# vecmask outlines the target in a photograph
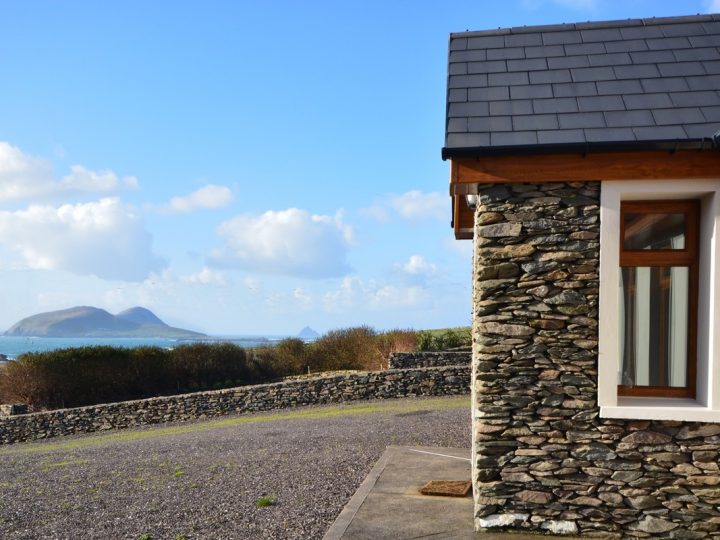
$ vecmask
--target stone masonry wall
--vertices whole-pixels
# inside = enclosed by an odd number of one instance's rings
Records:
[[[168,422],[215,417],[233,413],[262,411],[303,405],[337,403],[370,399],[384,399],[420,396],[460,395],[469,393],[470,365],[462,366],[368,372],[241,387],[230,389],[154,398],[0,418],[0,444],[4,444],[42,439],[65,435],[126,428]]]
[[[474,317],[473,328],[473,411],[475,520],[478,530],[504,528],[594,537],[695,539],[720,536],[720,424],[600,419],[597,403],[597,346],[599,266],[599,183],[519,184],[481,186],[475,217]]]
[[[392,353],[390,355],[388,364],[390,369],[397,369],[427,367],[453,366],[458,365],[470,366],[471,361],[472,351],[424,351],[414,352]]]

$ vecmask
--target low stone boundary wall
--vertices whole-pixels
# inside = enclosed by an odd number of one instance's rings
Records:
[[[389,369],[398,369],[449,366],[470,366],[472,356],[471,349],[466,351],[433,351],[413,352],[391,353],[389,359]]]
[[[239,412],[253,412],[305,405],[335,403],[372,399],[384,399],[420,396],[461,395],[470,393],[470,366],[460,366],[356,373],[336,376],[240,387],[229,389],[153,398],[14,416],[0,419],[0,444],[37,440],[66,435],[127,428],[160,423],[216,417]]]

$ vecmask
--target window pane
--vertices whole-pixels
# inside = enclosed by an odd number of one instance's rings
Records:
[[[687,362],[689,271],[688,267],[624,267],[621,274],[620,303],[621,307],[620,330],[621,363],[618,384],[628,386],[650,386],[687,387]]]
[[[631,250],[685,249],[685,214],[681,213],[660,214],[646,213],[628,213],[624,213],[624,224],[625,228],[624,239],[624,249]]]

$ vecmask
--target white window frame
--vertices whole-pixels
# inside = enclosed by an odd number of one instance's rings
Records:
[[[602,418],[694,421],[703,422],[720,422],[720,178],[711,180],[635,181],[603,181],[601,185],[600,238],[599,337],[598,352],[598,404]],[[620,311],[619,291],[620,275],[619,257],[620,249],[620,202],[628,200],[650,200],[654,199],[697,199],[701,200],[699,243],[699,265],[696,398],[625,397],[617,394],[617,375],[620,359],[620,352],[618,320]]]

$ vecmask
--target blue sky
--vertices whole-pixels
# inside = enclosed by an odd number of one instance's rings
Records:
[[[471,243],[451,240],[448,165],[440,159],[444,122],[447,45],[449,32],[525,25],[719,12],[720,1],[587,0],[427,1],[37,2],[3,2],[0,19],[0,263],[0,330],[33,313],[90,304],[116,312],[135,305],[147,306],[167,322],[215,334],[294,334],[307,324],[319,331],[365,323],[378,328],[432,328],[470,324]]]

